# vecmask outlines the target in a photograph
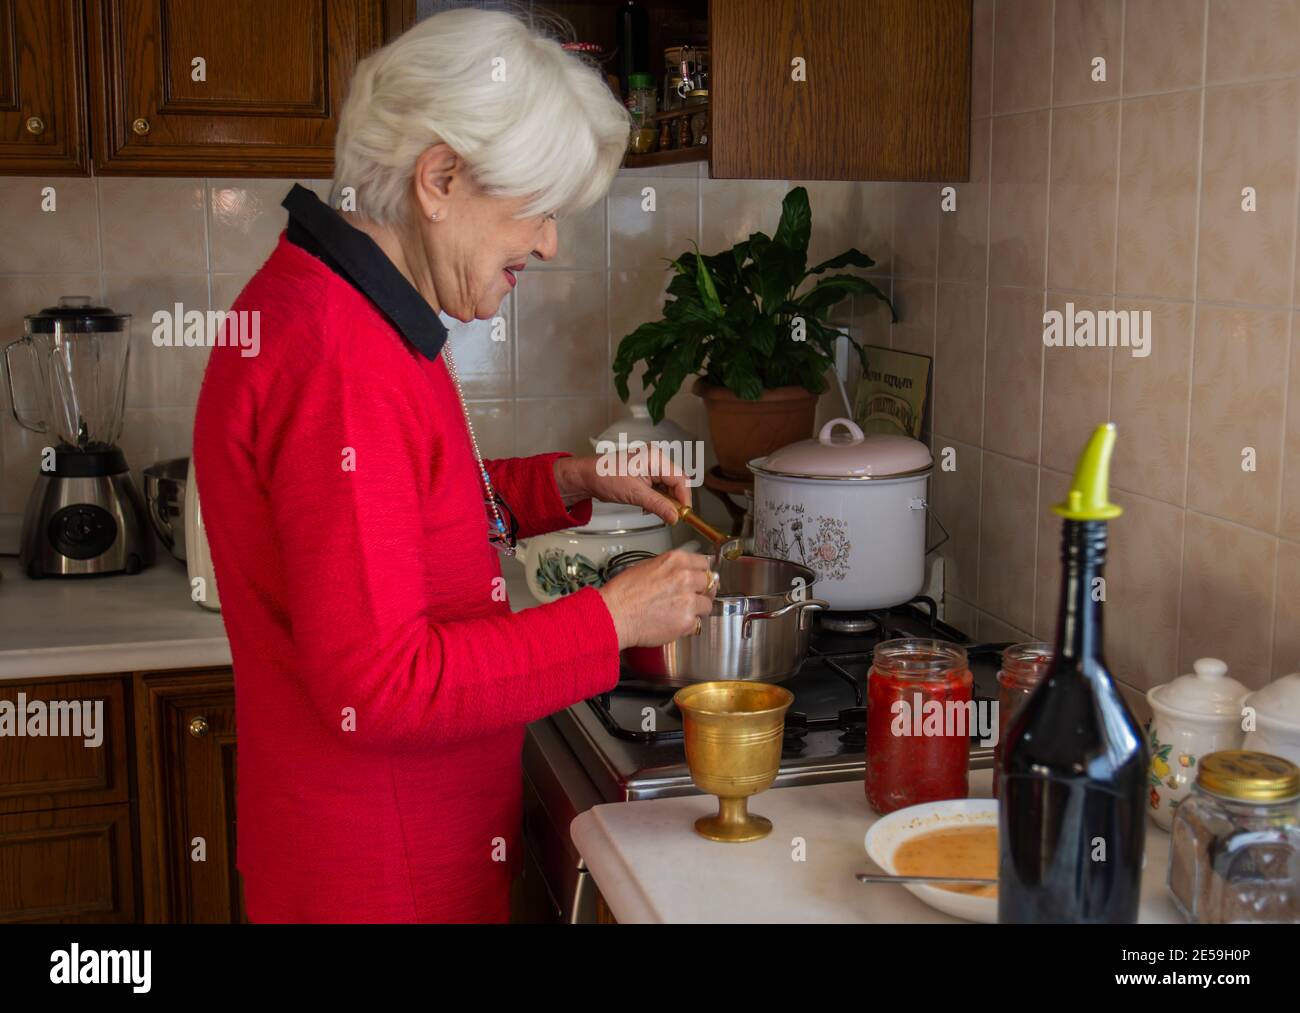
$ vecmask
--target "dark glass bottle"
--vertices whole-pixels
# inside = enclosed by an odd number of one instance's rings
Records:
[[[1013,717],[1007,729],[999,814],[999,922],[1033,923],[1133,923],[1137,917],[1146,825],[1145,801],[1148,756],[1142,729],[1124,702],[1103,658],[1103,572],[1107,542],[1107,519],[1117,516],[1120,509],[1106,503],[1106,474],[1115,428],[1101,427],[1081,460],[1070,499],[1056,511],[1065,516],[1062,544],[1063,579],[1052,665],[1035,691]]]

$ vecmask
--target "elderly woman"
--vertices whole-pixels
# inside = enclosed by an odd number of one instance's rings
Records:
[[[600,200],[618,166],[628,137],[628,118],[598,73],[508,15],[463,9],[431,17],[359,64],[340,120],[332,209],[298,186],[287,196],[288,228],[233,308],[261,312],[261,355],[244,358],[236,346],[214,348],[199,399],[193,452],[235,670],[238,732],[238,864],[252,921],[487,921],[507,918],[509,884],[521,853],[521,748],[526,723],[614,686],[621,647],[660,644],[691,631],[710,609],[715,579],[704,556],[673,552],[549,605],[512,614],[501,577],[500,553],[513,538],[586,523],[592,498],[631,504],[675,520],[668,496],[688,498],[683,478],[599,474],[595,461],[560,454],[482,461],[438,314],[464,321],[493,317],[531,256],[546,261],[558,251],[556,218]]]

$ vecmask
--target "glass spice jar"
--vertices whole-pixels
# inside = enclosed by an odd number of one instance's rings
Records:
[[[1006,729],[1012,716],[1030,695],[1050,666],[1053,645],[1043,642],[1028,642],[1010,646],[1003,651],[1001,667],[997,675],[998,687],[998,737],[994,747],[994,772],[993,785],[994,797],[999,797],[1002,765],[1002,750]]]
[[[865,791],[870,804],[882,814],[919,803],[967,797],[970,743],[973,721],[972,693],[973,681],[964,648],[941,640],[902,638],[877,644],[868,678]]]
[[[1300,923],[1300,769],[1288,760],[1268,754],[1242,750],[1226,750],[1202,756],[1193,790],[1174,810],[1167,884],[1176,906],[1188,921],[1198,923]]]

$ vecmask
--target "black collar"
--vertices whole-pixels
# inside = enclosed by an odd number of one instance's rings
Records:
[[[412,347],[429,360],[436,360],[447,338],[446,328],[436,313],[369,235],[353,227],[309,189],[296,183],[281,204],[289,213],[287,240],[319,259],[370,300]]]

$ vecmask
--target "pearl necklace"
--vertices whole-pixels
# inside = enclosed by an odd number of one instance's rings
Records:
[[[507,530],[498,507],[494,489],[480,450],[465,399],[461,382],[456,369],[449,341],[443,343],[442,353],[449,374],[456,390],[466,424],[488,504],[490,508],[497,533],[500,539],[494,543],[499,550],[508,556],[515,556],[515,548],[509,544]]]

